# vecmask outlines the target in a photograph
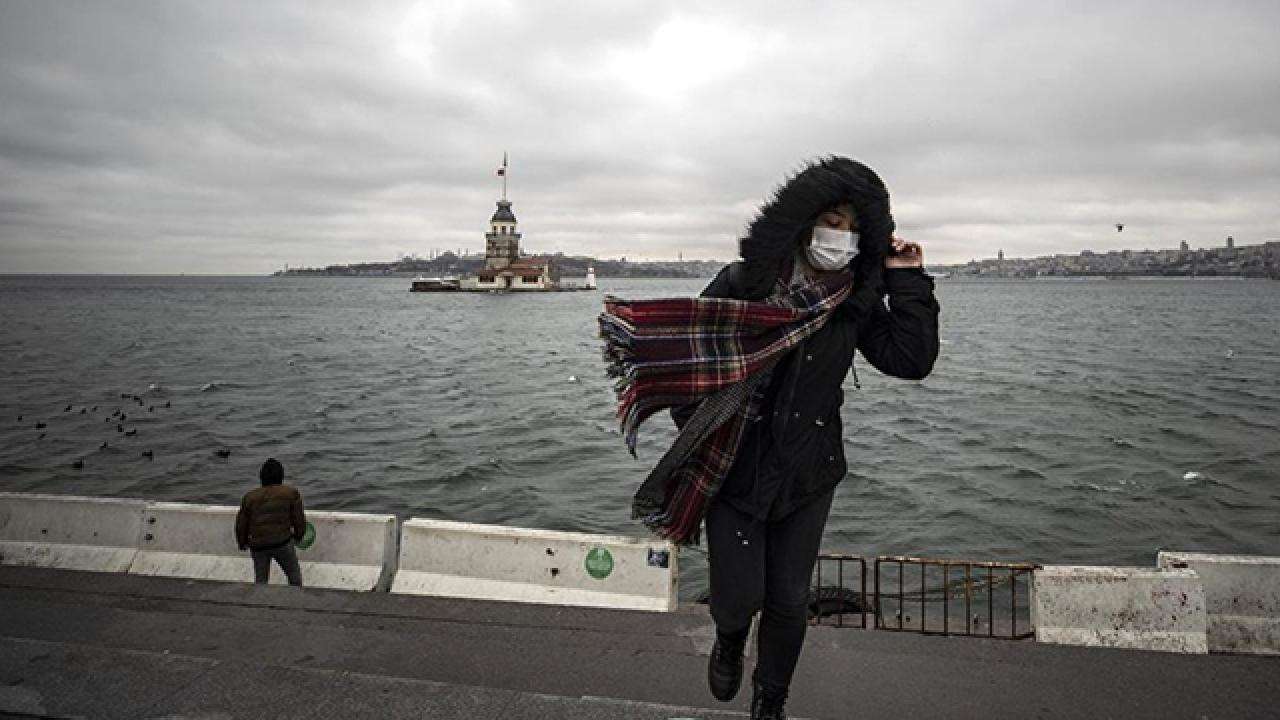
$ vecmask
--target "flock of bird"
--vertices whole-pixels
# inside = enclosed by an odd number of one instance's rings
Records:
[[[142,412],[154,413],[159,409],[170,409],[173,401],[165,400],[163,404],[149,403],[139,395],[127,393],[121,393],[119,398],[136,404],[136,409],[127,403],[122,407],[116,407],[109,416],[104,417],[103,424],[114,424],[116,433],[120,437],[132,438],[139,435],[138,427],[125,428],[132,412],[135,417]],[[39,420],[34,423],[34,429],[41,431],[36,440],[44,440],[50,431],[48,420]],[[89,406],[79,406],[78,414],[83,415],[95,414],[100,410],[98,404]],[[230,456],[231,449],[221,448],[214,451],[215,455],[224,459]],[[83,458],[78,458],[70,464],[74,469],[82,469],[85,463]],[[141,451],[141,457],[150,460],[154,459],[154,451],[150,449]],[[61,412],[65,414],[72,414],[77,406],[69,403]],[[111,441],[103,440],[98,450],[108,450],[111,446]],[[21,423],[28,422],[24,415],[17,415],[17,422]]]

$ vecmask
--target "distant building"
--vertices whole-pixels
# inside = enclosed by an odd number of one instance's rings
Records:
[[[490,229],[486,236],[486,269],[501,269],[519,259],[519,242],[522,236],[518,229],[517,219],[511,209],[512,203],[504,198],[497,202],[497,208],[490,221]]]
[[[1234,248],[1234,239],[1231,235],[1226,238],[1226,246],[1229,250]]]
[[[589,290],[596,289],[594,266],[588,265],[585,278],[568,278],[563,284],[559,269],[551,257],[533,257],[522,255],[520,248],[521,235],[507,192],[508,161],[504,152],[503,164],[496,173],[502,180],[502,195],[489,222],[489,229],[485,236],[484,264],[474,276],[449,276],[434,278],[418,277],[411,285],[411,291],[430,292],[471,291],[506,292],[543,292]]]
[[[475,289],[482,290],[541,291],[557,289],[559,278],[550,258],[520,256],[520,235],[517,220],[512,210],[512,203],[506,198],[506,159],[500,174],[503,178],[503,196],[497,203],[497,209],[491,218],[489,232],[485,234],[486,242],[485,266],[477,274]]]
[[[1184,240],[1180,242],[1180,246],[1179,248],[1181,252],[1189,252],[1189,245],[1187,241]]]

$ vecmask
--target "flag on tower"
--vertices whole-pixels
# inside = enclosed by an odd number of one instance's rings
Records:
[[[504,153],[504,158],[503,163],[501,167],[497,169],[496,174],[498,176],[505,176],[507,168],[508,163],[507,159],[507,155],[508,154]]]

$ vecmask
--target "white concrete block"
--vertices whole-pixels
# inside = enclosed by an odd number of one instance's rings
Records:
[[[1205,594],[1200,579],[1194,571],[1123,567],[1048,566],[1034,571],[1031,601],[1031,619],[1039,642],[1075,645],[1142,649],[1186,653],[1207,653]]]
[[[1208,645],[1210,652],[1280,654],[1280,557],[1229,555],[1160,551],[1157,564],[1162,569],[1189,568],[1199,575],[1204,587],[1208,617]]]
[[[138,500],[34,494],[0,493],[0,564],[105,572],[126,572],[137,553],[136,542],[141,525],[145,502]]]
[[[248,552],[239,550],[235,542],[234,524],[238,507],[163,503],[151,503],[147,506],[138,545],[139,549],[130,572],[134,574],[185,577],[237,582],[253,582],[252,561]],[[394,568],[396,535],[394,516],[308,510],[307,518],[316,528],[316,541],[309,549],[297,551],[305,586],[354,590],[387,590]],[[271,584],[286,584],[283,572],[273,562],[270,579]]]
[[[674,610],[677,604],[677,550],[670,542],[638,538],[507,527],[414,518],[402,525],[399,565],[391,591],[397,593],[447,596],[523,602],[662,611]]]

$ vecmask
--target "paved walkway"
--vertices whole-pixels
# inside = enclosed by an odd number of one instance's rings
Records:
[[[725,706],[709,697],[703,677],[713,629],[702,607],[668,614],[581,609],[0,567],[0,717],[223,720],[229,718],[427,718],[468,720],[742,718],[747,693]],[[1280,716],[1280,657],[1195,656],[1043,646],[1025,642],[933,637],[822,627],[811,629],[789,709],[796,718],[1263,718]]]

